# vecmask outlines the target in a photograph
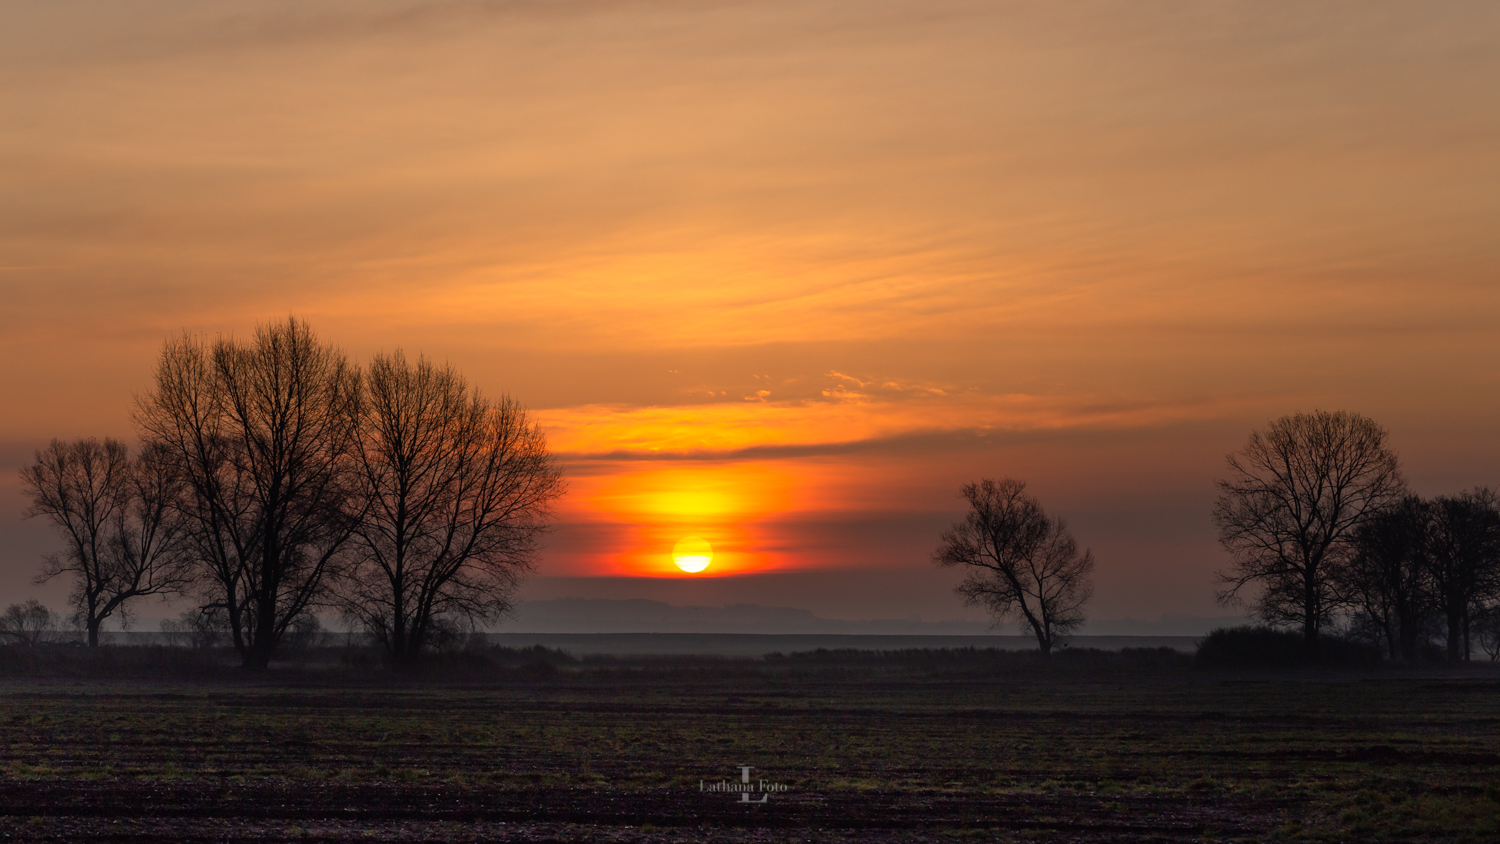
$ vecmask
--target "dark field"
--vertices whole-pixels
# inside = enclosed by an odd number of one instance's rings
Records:
[[[1170,653],[1070,654],[1045,667],[1032,655],[981,654],[823,655],[764,660],[640,659],[575,662],[405,683],[395,688],[366,674],[284,670],[256,683],[229,674],[212,681],[0,677],[0,837],[29,841],[968,841],[1500,841],[1500,677],[1489,673],[1253,676],[1194,672],[1186,657]],[[750,778],[785,785],[762,804],[700,789],[700,783],[738,782],[740,765],[755,766]]]

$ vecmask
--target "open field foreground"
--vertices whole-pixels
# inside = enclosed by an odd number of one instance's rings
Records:
[[[1485,674],[1262,676],[1197,673],[1178,662],[1092,671],[869,670],[794,659],[782,661],[629,661],[517,673],[483,683],[408,684],[392,688],[347,678],[286,675],[267,681],[145,683],[131,680],[7,678],[0,688],[0,839],[23,841],[726,841],[1491,841],[1500,839],[1500,680]],[[756,804],[709,786],[738,783],[748,764]]]

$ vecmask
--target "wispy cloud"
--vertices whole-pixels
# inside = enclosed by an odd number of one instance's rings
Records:
[[[535,412],[554,450],[581,459],[709,458],[850,453],[886,444],[963,440],[1002,434],[1061,429],[1107,429],[1168,425],[1182,421],[1221,418],[1235,406],[1222,401],[1170,404],[1087,397],[948,395],[926,392],[906,401],[893,401],[861,395],[834,393],[827,401],[722,403],[665,407],[591,406],[549,409]]]

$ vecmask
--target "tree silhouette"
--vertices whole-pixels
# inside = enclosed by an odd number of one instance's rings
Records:
[[[1408,496],[1368,520],[1355,531],[1349,555],[1335,565],[1333,577],[1341,602],[1349,608],[1357,625],[1373,628],[1381,638],[1392,659],[1417,660],[1421,646],[1429,635],[1432,601],[1431,583],[1427,562],[1427,544],[1432,508],[1416,496]]]
[[[71,602],[85,629],[89,646],[98,646],[101,624],[114,615],[128,621],[131,601],[139,597],[178,591],[186,582],[183,560],[184,530],[175,508],[181,487],[158,448],[148,447],[133,461],[124,445],[114,439],[88,439],[65,442],[54,439],[22,472],[23,488],[32,501],[26,514],[50,519],[65,539],[66,551],[46,557],[39,583],[67,574],[75,578]]]
[[[358,475],[355,492],[366,506],[353,546],[359,562],[340,583],[341,606],[380,640],[391,664],[409,664],[451,624],[494,618],[506,609],[520,575],[532,568],[550,502],[563,492],[561,477],[546,449],[544,437],[518,404],[506,397],[492,403],[471,389],[452,366],[437,367],[420,357],[414,365],[399,351],[372,359],[365,382],[362,420],[357,432]]]
[[[316,605],[331,575],[336,575],[365,505],[355,493],[359,378],[339,351],[318,341],[305,322],[290,318],[285,322],[258,328],[248,344],[224,338],[210,342],[187,336],[167,344],[157,369],[155,388],[138,400],[137,420],[148,443],[162,451],[184,483],[183,510],[192,523],[190,534],[208,607],[221,607],[227,615],[232,641],[247,668],[265,669],[288,630]]]
[[[1456,496],[1440,496],[1432,501],[1425,561],[1431,579],[1434,602],[1445,623],[1445,642],[1448,659],[1453,662],[1468,661],[1471,651],[1471,631],[1475,618],[1500,589],[1500,498],[1491,490],[1481,487]]]
[[[967,566],[969,574],[957,590],[970,605],[984,606],[998,621],[1016,617],[1024,631],[1036,637],[1041,652],[1048,656],[1060,639],[1084,623],[1083,607],[1093,591],[1088,578],[1095,564],[1089,551],[1081,552],[1062,520],[1049,518],[1035,498],[1025,493],[1025,483],[1015,479],[985,480],[963,486],[961,494],[971,507],[966,517],[943,533],[933,560],[940,566]]]
[[[1221,543],[1234,557],[1233,569],[1219,574],[1221,603],[1241,603],[1240,591],[1253,584],[1261,589],[1255,610],[1267,623],[1300,625],[1310,648],[1338,605],[1333,580],[1336,564],[1348,554],[1355,531],[1406,492],[1395,454],[1386,446],[1386,431],[1369,419],[1352,413],[1317,411],[1281,417],[1263,431],[1255,431],[1243,451],[1227,457],[1231,476],[1217,483],[1220,491],[1213,514]]]

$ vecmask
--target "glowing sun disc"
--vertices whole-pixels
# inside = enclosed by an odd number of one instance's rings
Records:
[[[680,540],[675,544],[672,554],[673,560],[678,567],[685,572],[694,573],[700,572],[707,568],[713,558],[713,549],[707,541],[698,536],[689,536]]]

